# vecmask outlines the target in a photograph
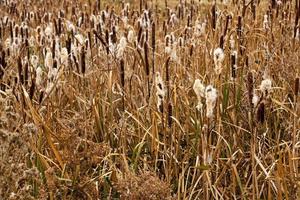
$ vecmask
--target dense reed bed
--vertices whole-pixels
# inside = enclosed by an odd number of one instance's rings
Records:
[[[162,1],[155,0],[107,1],[100,0],[76,1],[0,0],[0,169],[0,199],[144,199],[299,199],[299,146],[300,122],[299,118],[300,22],[300,0],[239,0],[205,1],[196,0]]]

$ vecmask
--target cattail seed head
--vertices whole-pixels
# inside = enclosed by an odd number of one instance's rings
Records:
[[[253,104],[253,99],[252,101],[254,94],[253,95],[254,91],[254,81],[253,74],[250,70],[247,75],[247,81],[248,97],[249,103],[251,106],[252,108]]]
[[[156,72],[155,80],[156,88],[157,104],[157,106],[161,113],[162,111],[163,113],[163,103],[166,91],[165,93],[165,87],[161,76],[159,72]]]
[[[217,96],[217,91],[212,85],[208,85],[205,90],[206,106],[206,116],[209,118],[213,118],[214,114],[214,109],[216,104]]]
[[[237,51],[232,51],[231,56],[231,73],[232,71],[231,75],[232,79],[236,79],[237,63],[237,55],[238,55]]]
[[[122,88],[124,89],[125,85],[125,64],[124,59],[121,59],[120,62],[120,76]]]
[[[221,74],[222,68],[222,63],[225,57],[225,56],[224,52],[222,48],[216,48],[213,53],[213,57],[215,66],[215,71],[217,75]]]
[[[261,83],[260,87],[259,88],[263,93],[266,97],[271,90],[272,88],[272,83],[271,79],[264,79]]]
[[[299,87],[300,81],[298,76],[295,80],[294,91],[296,97],[299,93]]]
[[[261,102],[258,108],[257,113],[257,119],[260,123],[264,123],[265,117],[265,106],[264,102]]]
[[[203,106],[202,101],[201,103],[201,98],[204,98],[205,96],[205,85],[203,84],[202,83],[199,79],[196,79],[193,86],[193,89],[197,97],[198,103],[196,107],[199,110],[201,110]]]
[[[168,108],[168,127],[171,128],[172,124],[172,113],[173,107],[171,103],[169,101]]]

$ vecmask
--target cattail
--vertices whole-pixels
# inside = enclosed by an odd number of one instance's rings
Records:
[[[167,97],[169,100],[170,90],[170,74],[169,70],[170,64],[170,57],[168,57],[168,58],[165,65],[166,71],[166,75],[165,73],[166,77],[167,89]]]
[[[222,48],[218,48],[214,50],[213,55],[215,67],[215,71],[217,75],[220,75],[222,71],[222,63],[225,57],[224,52]]]
[[[249,103],[251,106],[251,107],[254,105],[253,102],[254,83],[253,74],[250,70],[247,75],[247,81],[248,97]]]
[[[61,49],[60,56],[60,63],[63,65],[67,66],[68,64],[69,56],[68,55],[68,51],[66,47],[65,47]]]
[[[173,110],[171,102],[169,102],[168,107],[168,127],[171,128],[172,124],[172,110]]]
[[[41,103],[44,97],[44,91],[41,91],[39,98],[39,105]]]
[[[121,37],[119,44],[117,46],[117,55],[115,55],[119,58],[124,56],[123,55],[127,45],[127,42],[126,37],[122,36],[124,37]]]
[[[125,85],[125,63],[123,57],[120,61],[120,76],[122,88],[124,89]]]
[[[155,22],[153,22],[152,25],[152,35],[151,33],[152,37],[151,39],[152,43],[152,73],[154,73],[155,63],[155,55],[156,43],[155,45],[156,40],[155,31],[156,33],[155,27],[156,29],[155,24]]]
[[[261,83],[260,87],[259,87],[262,92],[264,95],[265,96],[267,96],[271,90],[272,88],[272,83],[271,79],[264,79]]]
[[[144,53],[145,59],[144,57],[145,61],[145,65],[146,75],[149,76],[150,72],[150,68],[148,56],[149,52],[148,54],[148,46],[147,42],[144,42]]]
[[[297,96],[299,92],[299,85],[300,83],[299,78],[298,76],[295,80],[294,90],[295,96]]]
[[[265,106],[264,102],[261,102],[258,108],[257,113],[257,119],[260,123],[264,123],[265,117]]]
[[[233,36],[234,35],[231,35],[229,40],[230,48],[231,50],[235,49],[235,40]]]
[[[33,99],[35,88],[35,78],[33,78],[31,84],[29,92],[29,96],[31,100]]]
[[[241,39],[242,33],[242,17],[240,16],[238,16],[237,31],[238,38]]]
[[[224,49],[223,48],[224,44],[224,37],[223,34],[220,38],[220,40],[219,44],[220,48]]]
[[[260,99],[259,98],[255,92],[254,91],[251,101],[251,106],[252,104],[254,108],[257,107],[258,104]]]
[[[86,68],[86,63],[85,59],[86,55],[85,57],[85,51],[83,47],[81,50],[81,65],[82,73],[85,74]]]
[[[29,74],[29,66],[28,62],[26,62],[24,68],[24,81],[26,85],[28,84]]]
[[[194,46],[196,45],[192,44],[189,51],[189,55],[190,57],[193,56],[194,48]]]
[[[237,62],[237,51],[233,51],[231,54],[231,70],[232,74],[231,75],[233,79],[236,79]]]
[[[216,104],[217,96],[217,91],[212,85],[208,85],[205,90],[206,106],[206,114],[207,118],[212,118],[214,115],[214,109]]]
[[[205,85],[203,84],[202,83],[199,79],[196,79],[193,86],[193,89],[197,97],[198,102],[196,107],[198,110],[202,110],[203,105],[201,101],[201,99],[205,97]]]
[[[48,47],[46,50],[46,53],[45,60],[44,64],[47,69],[51,69],[53,66],[53,58],[52,53]]]
[[[41,67],[37,67],[36,72],[36,78],[35,82],[37,87],[40,88],[41,88],[43,80],[43,72]]]
[[[18,57],[18,70],[19,80],[21,84],[24,84],[24,77],[22,72],[23,70],[22,64],[21,57]]]
[[[268,30],[269,29],[269,25],[268,16],[267,14],[264,15],[263,28],[264,30]]]
[[[59,36],[62,32],[62,20],[60,16],[58,19],[58,34]]]
[[[127,37],[129,43],[133,44],[135,40],[134,30],[133,32],[133,30],[129,30]]]
[[[229,16],[228,14],[226,17],[225,28],[224,26],[224,31],[223,35],[226,36],[228,29],[229,22],[231,18],[230,14]]]
[[[212,16],[211,21],[212,29],[215,30],[216,28],[216,23],[217,19],[215,18],[217,18],[216,13],[216,4],[214,4],[211,9],[211,18]]]
[[[163,81],[161,76],[159,72],[156,72],[155,80],[156,88],[157,103],[157,107],[159,111],[163,113],[163,103],[165,95],[165,90]]]
[[[106,50],[107,56],[109,53],[109,42],[110,44],[109,40],[110,41],[109,37],[109,33],[107,29],[105,31],[105,42],[107,45],[106,46]]]

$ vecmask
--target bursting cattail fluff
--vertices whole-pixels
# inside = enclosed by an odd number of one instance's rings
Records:
[[[193,89],[197,97],[198,102],[196,108],[199,110],[201,110],[203,106],[202,101],[201,103],[201,98],[204,98],[205,96],[205,87],[203,83],[198,79],[196,79],[193,86]]]
[[[36,84],[38,88],[41,88],[43,81],[43,71],[41,67],[38,67],[36,70]]]
[[[164,84],[161,76],[159,72],[156,72],[155,81],[156,87],[157,105],[158,109],[161,113],[163,110],[163,103],[166,91],[165,90]]]
[[[47,69],[51,69],[53,65],[53,58],[51,50],[48,48],[47,47],[45,59],[45,63],[44,64]]]
[[[264,30],[268,30],[269,29],[269,25],[268,16],[267,14],[264,15],[263,28]]]
[[[127,42],[126,37],[122,36],[124,37],[121,37],[119,44],[117,46],[117,58],[118,58],[122,57],[126,48],[127,44]]]
[[[272,83],[271,79],[264,79],[261,83],[260,87],[259,88],[261,91],[265,96],[268,95],[272,88]]]
[[[259,99],[259,98],[255,92],[254,93],[252,99],[252,103],[254,108],[258,105]]]
[[[214,115],[214,109],[216,104],[217,96],[217,91],[212,85],[208,85],[206,88],[205,92],[206,104],[206,115],[208,118],[212,118]]]
[[[225,57],[224,52],[222,48],[218,48],[214,50],[213,55],[214,62],[215,66],[215,71],[217,75],[220,75],[222,71],[222,63]]]
[[[67,47],[66,49],[65,47],[61,49],[60,56],[60,61],[62,65],[67,65],[68,63],[68,52]]]
[[[135,41],[135,35],[133,30],[129,30],[127,38],[129,43],[133,44]]]

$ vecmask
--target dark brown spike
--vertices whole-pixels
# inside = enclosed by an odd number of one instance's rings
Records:
[[[155,31],[156,33],[155,27],[156,29],[155,22],[153,22],[152,25],[152,72],[154,75],[155,67],[155,56],[156,42],[155,44],[156,40],[156,38]]]
[[[85,51],[83,47],[82,46],[81,53],[81,70],[84,75],[86,71],[86,64],[85,59],[86,55],[85,57]]]
[[[295,83],[294,90],[295,95],[296,97],[299,93],[299,87],[300,81],[298,76],[295,80]]]
[[[19,80],[22,85],[24,84],[24,77],[22,71],[23,69],[22,64],[21,57],[18,57],[18,70]]]
[[[172,116],[173,112],[172,114],[173,107],[171,103],[172,102],[169,102],[168,107],[168,127],[171,128],[172,126]]]
[[[25,85],[27,85],[29,81],[29,66],[28,61],[25,65],[24,70],[24,79]]]
[[[29,96],[32,101],[34,95],[35,89],[35,76],[32,80],[32,81],[29,92]]]
[[[219,47],[223,49],[225,48],[223,48],[224,46],[224,38],[223,34],[220,38]]]
[[[148,53],[149,49],[148,51],[149,47],[148,49],[148,43],[146,42],[144,42],[144,53],[145,59],[144,57],[145,61],[145,65],[146,75],[149,76],[150,72],[150,70],[149,57],[148,58],[149,52]]]
[[[235,54],[231,54],[231,63],[232,77],[233,78],[235,79],[236,77],[236,55]]]
[[[265,106],[264,102],[261,102],[259,105],[257,112],[257,121],[258,121],[263,124],[265,119]]]
[[[254,94],[253,95],[254,90],[253,92],[254,84],[253,73],[250,71],[249,70],[247,77],[247,82],[248,96],[248,100],[251,107],[252,109],[253,105],[252,101]]]
[[[125,63],[123,57],[120,61],[120,75],[121,85],[124,90],[125,87]]]
[[[216,4],[214,3],[211,9],[211,25],[213,30],[217,29],[216,28],[216,17],[217,19],[216,12]]]

